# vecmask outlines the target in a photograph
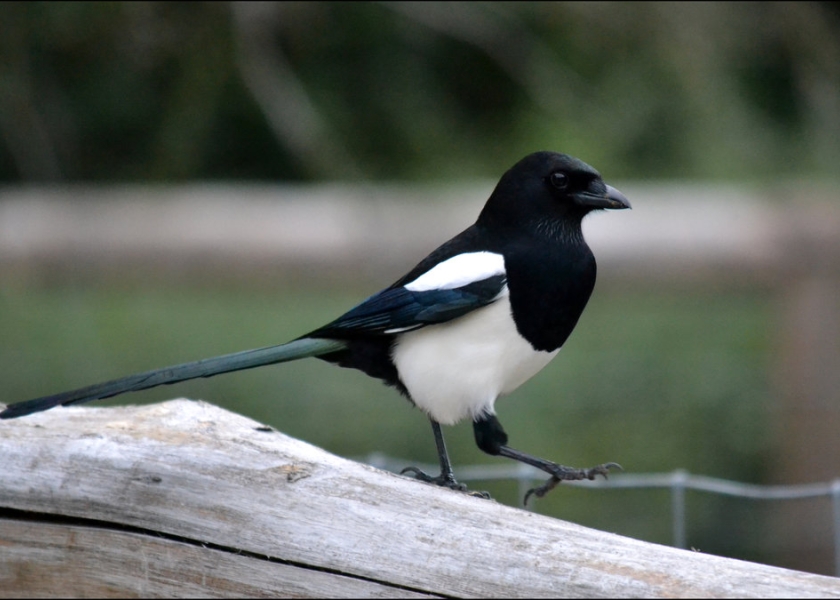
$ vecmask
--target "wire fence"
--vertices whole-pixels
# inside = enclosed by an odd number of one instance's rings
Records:
[[[594,489],[669,489],[671,497],[672,546],[687,549],[686,504],[686,489],[733,497],[760,500],[791,500],[827,497],[831,500],[835,575],[840,577],[840,478],[827,482],[793,485],[761,485],[744,483],[691,474],[684,470],[676,470],[669,473],[635,474],[612,474],[608,480],[600,479],[593,481],[564,482],[563,485]],[[458,478],[461,482],[478,481],[515,480],[519,487],[520,507],[529,509],[521,503],[527,491],[546,478],[545,473],[526,464],[514,463],[509,465],[483,465],[461,466],[457,468]],[[373,453],[360,460],[377,468],[397,473],[405,466],[405,462],[379,453]],[[423,465],[419,468],[435,473],[437,465]]]

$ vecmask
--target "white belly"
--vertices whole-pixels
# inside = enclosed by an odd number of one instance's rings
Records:
[[[451,425],[467,417],[474,418],[482,414],[492,414],[495,400],[500,395],[511,392],[543,368],[560,351],[547,352],[534,350],[528,342],[520,336],[511,317],[509,300],[506,295],[492,304],[447,323],[429,326],[402,334],[393,351],[393,356],[400,378],[417,406],[438,422],[445,425]]]

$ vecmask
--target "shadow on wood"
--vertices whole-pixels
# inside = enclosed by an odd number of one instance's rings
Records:
[[[177,400],[145,407],[60,409],[0,423],[0,595],[7,597],[58,596],[172,596],[419,597],[439,596],[522,597],[771,597],[840,597],[840,580],[655,545],[594,530],[410,480],[332,455],[245,418],[202,402]]]

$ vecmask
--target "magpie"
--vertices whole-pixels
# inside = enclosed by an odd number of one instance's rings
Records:
[[[582,218],[593,210],[631,208],[626,196],[604,182],[599,172],[577,158],[545,150],[528,155],[503,174],[475,223],[439,247],[401,278],[331,322],[285,344],[245,351],[154,370],[74,390],[9,405],[0,415],[0,419],[11,419],[62,405],[71,405],[177,382],[314,356],[339,366],[357,369],[392,386],[430,418],[442,473],[433,477],[412,466],[402,470],[418,479],[454,489],[467,489],[456,481],[440,427],[471,419],[476,443],[482,451],[531,465],[551,475],[546,484],[527,492],[541,496],[564,480],[592,479],[620,466],[611,462],[587,469],[570,468],[508,447],[508,437],[493,409],[498,397],[510,393],[548,364],[567,340],[587,304],[596,280],[596,261],[582,234]]]

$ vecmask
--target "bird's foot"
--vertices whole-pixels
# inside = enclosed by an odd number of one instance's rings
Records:
[[[492,499],[488,492],[480,491],[469,491],[466,485],[457,481],[452,473],[443,472],[439,475],[435,477],[429,475],[417,467],[410,466],[403,469],[400,474],[412,473],[413,478],[423,482],[430,483],[453,490],[463,492],[475,497],[486,499]]]
[[[457,481],[452,473],[443,472],[439,475],[435,477],[429,475],[425,472],[418,468],[413,466],[403,468],[400,474],[412,473],[415,479],[428,483],[432,483],[436,485],[457,491],[467,491],[467,486]]]
[[[609,462],[587,469],[580,469],[568,467],[562,465],[554,464],[551,468],[552,477],[543,485],[529,490],[524,497],[524,504],[527,505],[529,499],[532,494],[539,498],[544,496],[563,481],[590,480],[594,480],[596,476],[600,475],[607,479],[609,471],[612,469],[624,470],[619,464],[613,462]]]

